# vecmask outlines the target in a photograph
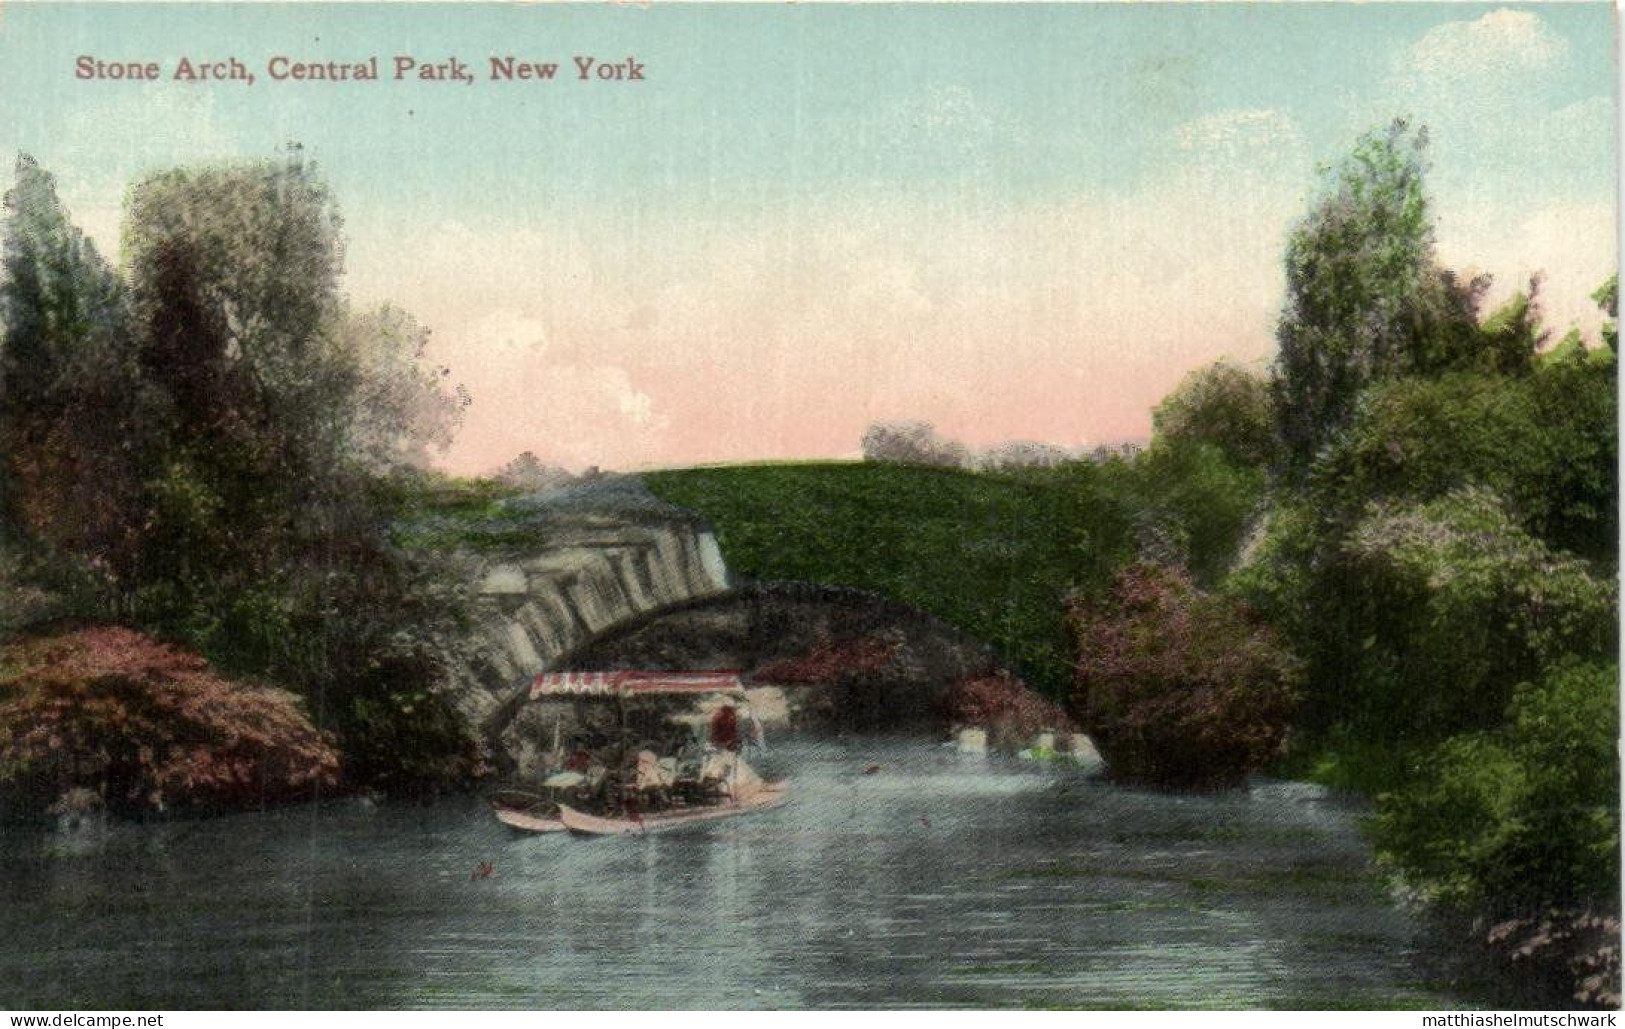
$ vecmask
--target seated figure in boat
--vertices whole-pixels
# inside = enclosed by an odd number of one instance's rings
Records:
[[[734,673],[621,672],[539,673],[528,687],[529,699],[570,699],[574,717],[558,716],[552,724],[552,747],[542,759],[541,793],[526,810],[498,812],[511,826],[542,832],[546,812],[571,812],[613,826],[641,825],[645,815],[666,825],[761,809],[783,801],[783,784],[767,785],[741,758],[746,742],[762,745],[760,725],[750,713],[744,689]],[[562,725],[572,724],[570,745],[561,746]]]

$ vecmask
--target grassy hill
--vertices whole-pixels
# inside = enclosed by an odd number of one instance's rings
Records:
[[[1094,586],[1104,575],[1127,527],[1109,516],[1092,485],[1092,466],[1000,476],[939,468],[848,462],[746,465],[645,473],[645,482],[658,497],[701,513],[715,526],[724,557],[735,572],[753,578],[809,581],[871,590],[922,609],[987,641],[1041,690],[1057,695],[1067,682],[1070,657],[1064,622],[1065,597],[1072,588]]]

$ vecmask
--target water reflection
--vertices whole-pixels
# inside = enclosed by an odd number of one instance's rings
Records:
[[[970,759],[921,742],[794,741],[771,756],[795,777],[793,803],[780,810],[640,840],[509,836],[474,799],[372,808],[352,802],[158,827],[116,827],[81,853],[64,852],[56,836],[13,832],[0,841],[0,1007],[591,1007],[1198,1006],[1461,1005],[1418,984],[1421,941],[1413,924],[1389,903],[1368,868],[1350,809],[1312,789],[1281,783],[1223,796],[1169,796],[1116,788],[1081,771]],[[496,866],[488,880],[470,876],[480,860]]]

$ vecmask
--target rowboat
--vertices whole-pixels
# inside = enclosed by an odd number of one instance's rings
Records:
[[[564,804],[559,804],[559,816],[564,828],[577,835],[594,836],[639,835],[776,808],[785,803],[788,798],[787,784],[783,782],[764,783],[755,789],[717,804],[694,808],[651,812],[647,814],[616,817],[604,817],[578,811]]]
[[[564,831],[567,827],[561,819],[545,817],[509,809],[495,808],[494,813],[499,822],[518,832],[533,834],[551,833]]]
[[[549,833],[564,830],[587,836],[642,834],[774,808],[786,801],[786,784],[764,782],[741,756],[746,745],[762,746],[760,725],[750,713],[748,693],[735,672],[610,672],[546,672],[536,675],[524,692],[529,701],[565,699],[574,703],[613,703],[619,728],[597,733],[609,738],[598,754],[584,743],[567,757],[560,738],[561,720],[554,720],[552,747],[545,752],[548,766],[558,769],[540,782],[541,795],[507,790],[491,800],[496,819],[520,833]]]
[[[504,790],[490,798],[490,805],[497,820],[517,832],[534,834],[564,831],[566,827],[558,816],[558,805],[549,799],[537,795],[514,790]]]

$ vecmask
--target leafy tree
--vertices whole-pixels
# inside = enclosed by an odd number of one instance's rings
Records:
[[[1345,542],[1335,564],[1315,586],[1312,606],[1327,628],[1313,645],[1316,698],[1323,710],[1371,733],[1431,741],[1454,732],[1491,728],[1499,722],[1517,682],[1530,680],[1570,656],[1601,657],[1615,647],[1617,592],[1612,580],[1595,577],[1583,561],[1556,553],[1518,527],[1496,496],[1480,488],[1465,488],[1423,505],[1376,505]]]
[[[1618,298],[1617,273],[1608,278],[1592,295],[1592,299],[1612,318],[1617,318]],[[1602,333],[1605,342],[1609,349],[1617,352],[1618,331],[1616,322],[1610,321],[1603,326]]]
[[[1548,333],[1540,326],[1537,302],[1539,279],[1534,277],[1527,292],[1517,293],[1483,320],[1479,328],[1482,344],[1480,366],[1484,371],[1508,375],[1525,374],[1532,368],[1536,353],[1545,342]]]
[[[339,218],[316,171],[295,152],[285,159],[160,173],[130,192],[125,231],[126,277],[115,276],[67,220],[46,175],[25,159],[8,202],[5,277],[0,286],[6,333],[0,352],[0,430],[5,436],[5,515],[81,561],[108,568],[100,610],[185,641],[229,672],[268,676],[305,692],[320,724],[338,730],[357,774],[377,783],[465,775],[479,760],[464,727],[431,692],[443,673],[429,629],[454,618],[455,596],[425,587],[421,571],[386,542],[391,493],[377,477],[402,473],[448,442],[467,397],[445,389],[446,370],[422,367],[425,330],[396,308],[355,315],[341,302]],[[88,525],[76,536],[56,527]]]
[[[1430,379],[1407,378],[1373,387],[1363,399],[1351,426],[1324,454],[1308,476],[1308,494],[1321,513],[1329,545],[1335,545],[1335,535],[1359,521],[1367,504],[1375,500],[1432,501],[1464,486],[1484,486],[1496,492],[1523,529],[1556,548],[1573,551],[1607,568],[1614,564],[1617,550],[1617,403],[1612,369],[1592,363],[1583,349],[1567,360],[1557,352],[1542,357],[1532,374],[1517,377],[1457,372]]]
[[[1221,361],[1187,375],[1178,388],[1153,409],[1154,437],[1169,444],[1186,442],[1211,444],[1219,449],[1225,458],[1240,466],[1267,467],[1274,463],[1277,449],[1276,423],[1268,378],[1233,362]]]
[[[1277,446],[1269,384],[1263,376],[1230,362],[1222,361],[1192,373],[1153,410],[1154,434],[1151,445],[1130,463],[1118,461],[1101,465],[1101,479],[1121,479],[1142,558],[1184,568],[1201,586],[1216,584],[1233,562],[1260,509]]]
[[[341,321],[339,351],[354,382],[353,415],[345,445],[345,455],[376,474],[428,466],[431,451],[443,451],[450,445],[468,402],[466,393],[449,393],[442,387],[450,369],[425,367],[424,358],[430,332],[402,309],[386,304],[374,310],[358,314],[346,312]]]
[[[335,510],[351,490],[336,474],[349,426],[357,371],[337,339],[339,254],[338,217],[314,170],[295,153],[286,160],[163,172],[132,189],[124,234],[139,359],[143,375],[162,400],[167,437],[156,465],[145,470],[156,510],[144,551],[144,580],[165,585],[173,602],[188,606],[193,596],[228,595],[252,584],[275,582],[287,554],[330,530]]]
[[[1244,606],[1227,596],[1199,592],[1180,571],[1139,561],[1120,573],[1106,599],[1075,605],[1071,613],[1077,652],[1077,678],[1068,702],[1072,712],[1094,741],[1115,777],[1175,788],[1232,784],[1274,757],[1282,744],[1296,700],[1299,665],[1277,642],[1274,633],[1254,620]]]
[[[25,155],[17,161],[15,185],[5,196],[4,273],[0,286],[0,518],[16,532],[80,553],[107,575],[127,570],[131,531],[143,520],[128,456],[139,444],[146,421],[127,343],[127,312],[119,280],[88,239],[72,225],[58,198],[52,178]]]
[[[1262,467],[1237,463],[1215,444],[1188,439],[1172,443],[1159,439],[1134,462],[1141,551],[1146,557],[1183,566],[1197,583],[1206,586],[1216,584],[1231,567],[1258,513],[1265,494],[1266,473]]]
[[[1472,362],[1478,348],[1475,311],[1488,280],[1461,281],[1437,263],[1429,204],[1424,189],[1426,133],[1396,119],[1387,129],[1362,136],[1350,157],[1334,170],[1319,201],[1292,233],[1286,253],[1287,300],[1278,327],[1274,387],[1277,413],[1291,473],[1302,474],[1321,447],[1351,421],[1359,395],[1369,383],[1404,374],[1433,371]]]
[[[1446,739],[1425,756],[1416,775],[1400,789],[1381,797],[1373,827],[1379,856],[1426,898],[1449,907],[1501,917],[1617,906],[1619,890],[1618,669],[1613,663],[1565,663],[1515,690],[1504,725],[1492,730]]]

